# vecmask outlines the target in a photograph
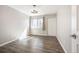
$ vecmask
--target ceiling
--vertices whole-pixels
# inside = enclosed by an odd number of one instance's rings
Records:
[[[57,5],[38,5],[37,4],[36,9],[38,12],[37,14],[32,14],[31,11],[33,10],[33,6],[31,5],[9,5],[9,7],[13,8],[23,13],[24,13],[29,16],[42,15],[44,15],[56,13],[59,8],[59,6]]]

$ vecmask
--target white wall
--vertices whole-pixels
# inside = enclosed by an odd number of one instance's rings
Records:
[[[77,21],[78,26],[77,24],[78,28],[78,32],[79,30],[79,5],[77,6],[78,10],[78,21],[77,19],[78,23]]]
[[[48,20],[48,36],[56,36],[57,30],[57,25],[56,14],[52,14],[54,15],[50,15],[46,17]]]
[[[71,52],[71,41],[70,37],[71,33],[70,35],[71,30],[70,32],[71,26],[71,6],[62,6],[58,9],[57,14],[57,37],[65,51],[66,52]]]
[[[0,6],[0,44],[2,44],[9,41],[17,39],[22,33],[27,26],[27,21],[28,17],[24,14],[17,11],[7,6]]]

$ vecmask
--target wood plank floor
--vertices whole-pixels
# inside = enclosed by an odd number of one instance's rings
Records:
[[[55,37],[43,36],[32,36],[26,39],[17,40],[8,44],[1,47],[0,48],[0,53],[64,53],[64,52],[58,41]]]

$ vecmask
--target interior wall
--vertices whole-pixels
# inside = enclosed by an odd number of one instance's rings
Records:
[[[56,17],[57,19],[56,14],[52,14],[54,15],[50,15],[46,16],[46,18],[48,21],[48,36],[56,36],[57,32],[57,21]]]
[[[77,6],[78,10],[78,15],[77,13],[78,17],[78,18],[77,22],[78,20],[77,24],[78,28],[77,30],[79,31],[79,5]]]
[[[71,32],[70,34],[71,30],[71,6],[61,6],[59,10],[58,8],[57,15],[57,37],[60,43],[65,51],[66,52],[71,52],[71,38],[70,40],[71,36],[70,38]]]
[[[9,41],[17,39],[22,33],[27,26],[27,22],[28,16],[24,15],[26,14],[20,13],[21,12],[17,11],[16,10],[11,8],[7,6],[0,6],[0,44],[2,44]]]

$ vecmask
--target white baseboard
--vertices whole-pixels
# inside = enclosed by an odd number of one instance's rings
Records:
[[[64,47],[61,41],[57,38],[57,39],[59,42],[65,53],[67,53],[67,51]]]
[[[37,35],[40,36],[52,36],[57,37],[54,35]],[[31,35],[36,35],[34,34],[33,34]]]
[[[10,43],[18,39],[11,40],[11,41],[8,41],[1,44],[0,44],[0,47]],[[26,39],[29,38],[29,36],[27,38],[24,38]],[[19,38],[18,38],[19,39]]]
[[[17,39],[9,41],[8,41],[1,44],[0,43],[0,47],[10,43],[16,40]]]

